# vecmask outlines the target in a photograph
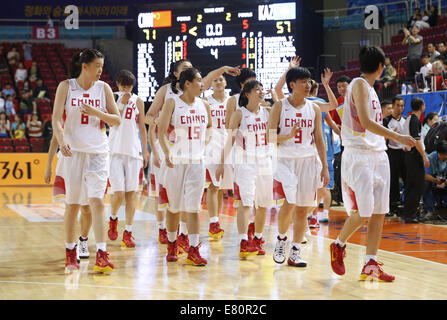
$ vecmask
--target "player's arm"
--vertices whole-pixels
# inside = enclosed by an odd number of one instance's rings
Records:
[[[167,85],[162,86],[156,93],[153,101],[149,109],[146,114],[145,119],[145,123],[151,125],[156,124],[155,118],[156,119],[164,103],[164,98],[166,95],[167,90],[167,86],[171,84],[167,84]]]
[[[282,75],[277,82],[274,88],[274,90],[279,100],[284,98],[283,88],[286,83],[286,76],[288,71],[292,68],[300,66],[301,58],[298,56],[294,56],[291,60],[287,69]]]
[[[68,79],[60,83],[56,91],[55,99],[53,107],[52,120],[52,124],[54,136],[56,137],[57,141],[61,148],[61,153],[65,156],[69,157],[73,155],[70,150],[70,146],[64,141],[62,125],[62,118],[65,107],[65,104],[67,97],[69,86]]]
[[[229,122],[228,129],[228,133],[224,148],[221,154],[221,160],[219,165],[216,171],[216,176],[217,180],[220,180],[222,176],[223,178],[225,160],[230,153],[236,139],[237,129],[239,128],[242,118],[242,113],[240,110],[236,110],[233,114]]]
[[[382,136],[386,138],[395,140],[402,144],[407,145],[411,147],[415,146],[416,142],[412,137],[400,134],[396,132],[390,130],[375,122],[374,120],[370,119],[369,94],[368,89],[366,85],[363,81],[356,81],[352,88],[352,94],[359,118],[361,124],[363,128],[375,134]]]
[[[329,113],[328,112],[325,114],[325,118],[324,118],[328,126],[338,135],[341,133],[339,128],[333,120]]]
[[[322,127],[322,119],[321,112],[318,106],[314,105],[315,117],[315,124],[314,135],[315,143],[319,157],[323,167],[322,166],[321,176],[323,183],[323,187],[327,186],[329,182],[329,176],[328,165],[326,155],[325,145],[323,136]]]
[[[53,160],[58,148],[58,144],[57,139],[53,134],[50,144],[47,161],[46,168],[44,175],[44,180],[46,184],[50,184],[52,175],[52,164]]]
[[[116,126],[120,125],[121,121],[121,117],[116,104],[113,93],[109,85],[106,82],[104,85],[104,89],[106,101],[106,106],[107,112],[104,112],[96,108],[83,103],[81,108],[81,112],[90,116],[95,116],[106,123],[110,126]]]
[[[292,138],[296,136],[297,132],[301,129],[295,124],[289,134],[277,135],[277,131],[280,119],[282,108],[282,103],[283,102],[279,101],[274,104],[269,114],[268,124],[267,139],[268,143],[272,143],[277,144]]]
[[[236,108],[238,101],[236,101],[236,97],[234,95],[227,100],[226,110],[225,123],[226,129],[229,129],[229,125],[231,117]]]
[[[211,86],[212,82],[213,81],[225,73],[233,76],[237,76],[240,72],[240,68],[239,66],[233,67],[227,66],[223,66],[210,72],[202,80],[204,87],[205,90],[209,88]]]
[[[204,100],[204,104],[206,108],[208,117],[208,121],[207,125],[206,132],[205,144],[208,145],[211,139],[212,135],[212,118],[210,108],[210,106],[208,102]]]
[[[160,156],[156,147],[156,134],[155,132],[157,125],[153,124],[154,125],[149,125],[149,142],[151,149],[151,157],[153,157],[153,161],[154,165],[158,168],[160,167]]]
[[[147,146],[147,133],[144,119],[142,115],[144,115],[144,103],[142,99],[138,97],[137,99],[137,103],[136,104],[140,115],[138,121],[139,119],[139,129],[141,141],[142,142],[143,154],[144,168],[146,168],[149,160],[149,152]]]
[[[173,169],[173,165],[170,158],[170,150],[168,146],[168,143],[166,135],[168,130],[171,119],[175,106],[175,101],[171,98],[164,103],[159,120],[158,125],[159,130],[158,131],[158,138],[165,157],[167,166]]]

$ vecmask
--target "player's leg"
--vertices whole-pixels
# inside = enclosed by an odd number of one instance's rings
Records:
[[[118,224],[118,219],[117,214],[123,202],[124,198],[124,191],[114,191],[114,192],[111,197],[111,214],[109,218],[108,238],[111,240],[116,240],[118,236],[118,232],[117,228]]]
[[[318,206],[312,210],[312,214],[311,217],[309,221],[309,227],[312,228],[317,228],[320,226],[319,223],[319,215],[318,217],[319,210]],[[317,192],[317,204],[324,198],[326,191],[326,189],[324,188],[320,188]]]
[[[310,207],[296,206],[293,212],[293,240],[290,253],[289,255],[288,264],[293,266],[300,267],[306,267],[307,263],[301,256],[301,242],[306,232],[307,228],[307,214],[312,208]]]
[[[90,208],[88,205],[83,205],[85,206],[81,206],[80,225],[80,236],[78,242],[78,255],[80,259],[85,259],[89,258],[88,243],[88,234],[92,225],[92,216]]]
[[[77,262],[76,232],[76,228],[77,218],[80,206],[79,204],[66,204],[65,209],[64,219],[65,237],[66,257],[65,264],[65,270],[67,273],[71,271],[79,269],[79,266]]]
[[[111,213],[109,218],[108,237],[111,240],[116,240],[118,237],[118,232],[117,228],[119,219],[118,220],[117,214],[122,204],[124,199],[125,183],[125,176],[124,169],[125,161],[123,161],[123,157],[120,155],[112,155],[110,161],[110,174],[109,178],[111,186]]]
[[[125,229],[123,233],[122,246],[133,248],[131,247],[135,247],[135,242],[133,241],[132,230],[133,222],[135,213],[137,197],[136,196],[136,192],[134,191],[128,191],[130,192],[125,192],[125,196],[126,204],[125,208],[126,222]]]
[[[166,215],[166,224],[168,243],[166,259],[169,262],[174,262],[178,260],[177,232],[179,223],[179,217],[180,215],[177,211],[176,213],[172,212],[168,208]]]
[[[218,217],[222,202],[221,198],[222,198],[223,194],[217,185],[216,186],[211,182],[207,190],[206,199],[208,211],[210,219],[210,223],[208,235],[214,239],[218,239],[222,237],[224,233],[224,231],[220,226]]]

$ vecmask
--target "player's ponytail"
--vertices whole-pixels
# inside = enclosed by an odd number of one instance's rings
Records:
[[[240,94],[238,103],[240,107],[245,107],[247,106],[249,101],[247,95],[249,93],[255,88],[258,86],[261,86],[262,88],[262,84],[258,81],[256,80],[252,80],[245,83],[245,84]]]
[[[104,59],[104,55],[99,51],[95,49],[86,49],[86,50],[79,52],[75,53],[72,58],[70,65],[69,71],[70,78],[77,78],[80,76],[82,69],[82,65],[83,63],[87,64],[93,62],[96,58],[100,58]]]

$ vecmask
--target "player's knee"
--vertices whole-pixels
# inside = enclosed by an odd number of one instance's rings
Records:
[[[86,206],[81,206],[81,214],[85,216],[91,216],[91,212],[90,207],[89,205],[84,205]]]

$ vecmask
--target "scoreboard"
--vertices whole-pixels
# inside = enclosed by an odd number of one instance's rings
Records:
[[[164,78],[168,75],[171,62],[181,59],[189,59],[194,67],[198,68],[204,76],[210,71],[224,65],[253,69],[266,90],[273,87],[288,65],[290,58],[296,55],[295,41],[296,29],[296,2],[278,2],[262,4],[241,4],[233,0],[231,5],[216,7],[194,7],[194,3],[185,2],[181,8],[170,9],[168,5],[163,9],[157,11],[139,10],[137,20],[136,58],[137,84],[138,95],[145,101],[151,102],[154,97]]]

